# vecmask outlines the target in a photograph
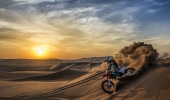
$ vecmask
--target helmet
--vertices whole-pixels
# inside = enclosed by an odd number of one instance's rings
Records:
[[[110,63],[114,62],[114,58],[112,57],[106,57],[105,62]]]

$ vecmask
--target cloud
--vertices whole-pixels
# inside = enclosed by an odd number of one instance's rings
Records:
[[[128,22],[131,21],[133,17],[132,13],[134,13],[138,10],[132,7],[118,11],[113,12],[109,14],[105,14],[102,12],[104,17],[101,17],[97,15],[97,13],[111,8],[113,6],[106,4],[107,5],[97,6],[81,7],[65,9],[63,8],[59,10],[56,10],[52,9],[46,13],[42,12],[36,7],[32,6],[27,8],[28,9],[23,11],[25,12],[20,12],[20,10],[14,10],[16,11],[9,10],[4,13],[3,12],[4,16],[1,16],[1,19],[5,19],[9,21],[9,22],[1,20],[2,24],[2,26],[19,30],[23,33],[21,34],[26,34],[31,33],[30,37],[26,40],[39,43],[53,43],[58,45],[62,44],[63,48],[67,49],[69,48],[73,48],[77,49],[81,47],[88,47],[90,43],[90,46],[89,50],[93,47],[98,48],[102,46],[106,46],[111,44],[111,42],[116,42],[117,40],[122,41],[126,41],[125,37],[129,36],[134,38],[135,34],[132,34],[136,26],[136,23]],[[117,16],[119,15],[124,16],[121,18],[122,22],[116,23],[116,24],[106,20],[107,18]],[[12,17],[7,18],[5,14],[6,13],[11,14]]]
[[[156,37],[150,37],[149,39],[145,39],[145,41],[151,42],[158,45],[166,45],[170,44],[170,40],[166,37],[168,36],[160,36]]]
[[[145,0],[145,2],[153,3],[151,4],[157,6],[162,6],[168,3],[167,1],[163,1],[155,0]]]
[[[54,2],[56,0],[14,0],[14,1],[19,3],[20,4],[34,4],[44,2]],[[62,0],[58,0],[56,1],[60,1]],[[64,1],[65,0],[63,0],[63,1]]]
[[[12,5],[16,4],[17,3],[12,0],[1,0],[0,3],[0,8],[3,9],[1,8],[8,9],[12,7]]]
[[[168,30],[167,28],[160,28],[160,25],[151,25],[151,19],[147,20],[148,16],[159,13],[164,10],[162,6],[167,4],[167,2],[149,1],[134,1],[128,2],[124,0],[109,0],[105,1],[101,0],[73,0],[29,0],[6,0],[0,2],[0,33],[1,43],[6,44],[12,42],[13,45],[18,44],[24,45],[37,44],[48,44],[61,50],[66,50],[72,52],[79,52],[82,50],[87,52],[94,51],[99,51],[101,52],[106,50],[110,51],[114,50],[118,50],[123,46],[128,45],[135,41],[149,41],[147,42],[161,41],[168,45],[169,41],[166,37],[157,38],[159,35],[154,36],[154,34],[158,34],[158,30],[162,29],[166,29],[165,34],[167,34]],[[147,25],[148,29],[143,25]],[[166,24],[161,24],[164,26]]]
[[[161,10],[151,9],[146,12],[149,13],[153,14]]]

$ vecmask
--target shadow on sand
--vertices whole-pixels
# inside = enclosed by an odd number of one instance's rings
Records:
[[[116,93],[110,96],[108,100],[113,100],[115,98],[121,98],[122,100],[129,99],[130,99],[137,96],[137,94],[140,94],[143,90],[146,94],[142,96],[143,99],[152,98],[150,97],[155,97],[155,100],[169,100],[170,96],[168,96],[168,94],[170,91],[170,81],[166,81],[169,80],[170,80],[170,66],[152,66],[151,68],[143,72],[140,72],[142,73],[137,75],[139,76],[136,76],[130,79],[123,82],[122,80],[119,84],[118,84],[116,89]],[[132,87],[129,89],[127,88]]]

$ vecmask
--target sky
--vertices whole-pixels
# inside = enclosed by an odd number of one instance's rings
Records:
[[[170,48],[170,1],[168,0],[0,0],[0,58],[52,58],[71,59],[87,57],[103,56],[112,55],[118,53],[120,49],[133,43],[134,42],[144,42],[153,45],[160,53],[169,52]]]

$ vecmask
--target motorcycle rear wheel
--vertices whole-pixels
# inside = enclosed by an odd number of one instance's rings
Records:
[[[130,73],[131,74],[135,72],[135,69],[133,68],[130,68],[126,69],[125,73]]]
[[[107,93],[112,93],[115,87],[114,83],[110,81],[111,85],[109,87],[108,84],[108,80],[106,80],[102,82],[102,89]]]

